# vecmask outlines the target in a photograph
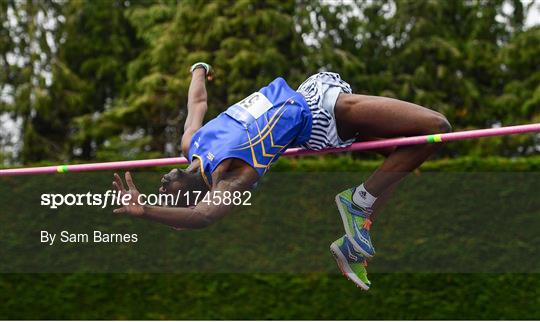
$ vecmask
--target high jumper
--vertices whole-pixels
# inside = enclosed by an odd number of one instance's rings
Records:
[[[288,147],[298,146],[312,150],[347,147],[358,141],[369,141],[387,138],[449,133],[452,126],[442,114],[421,106],[391,98],[353,94],[350,85],[341,79],[339,74],[328,72],[317,73],[306,79],[297,90],[291,89],[285,80],[279,77],[266,86],[230,107],[215,118],[203,125],[203,120],[208,107],[205,80],[213,76],[211,67],[205,63],[196,63],[191,67],[192,77],[188,94],[188,111],[180,148],[190,163],[186,170],[174,169],[162,177],[160,190],[161,194],[176,194],[180,191],[192,191],[229,193],[249,191]],[[443,143],[439,143],[384,148],[375,150],[385,156],[384,162],[365,182],[341,192],[334,197],[346,233],[331,244],[330,248],[342,272],[358,286],[366,290],[370,287],[366,269],[367,261],[376,254],[369,233],[372,222],[401,180],[440,148]],[[193,204],[193,200],[185,199],[174,207],[147,206],[138,204],[128,204],[113,211],[162,223],[178,229],[198,229],[206,227],[227,215],[234,206],[230,204],[201,202]],[[129,172],[125,176],[127,190],[118,174],[114,175],[114,186],[123,194],[130,194],[134,201],[139,193]]]
[[[376,254],[369,233],[373,220],[404,177],[419,166],[442,146],[443,142],[490,136],[535,132],[540,132],[540,124],[525,125],[450,133],[452,127],[442,114],[418,105],[391,98],[353,94],[350,86],[336,73],[324,72],[313,75],[304,81],[296,91],[290,88],[284,79],[279,77],[266,86],[230,107],[215,118],[202,125],[207,108],[206,80],[213,77],[211,65],[200,62],[191,67],[192,77],[188,94],[188,110],[181,145],[185,157],[29,168],[0,170],[0,176],[72,172],[180,164],[190,164],[186,169],[173,169],[162,177],[159,193],[176,195],[180,191],[196,191],[203,193],[243,192],[251,189],[281,155],[301,155],[360,150],[373,150],[385,156],[384,162],[365,182],[336,194],[335,200],[344,228],[344,234],[329,246],[341,271],[360,288],[368,290],[371,284],[367,277],[366,262]],[[234,206],[233,204],[200,202],[196,204],[194,199],[185,198],[173,207],[150,206],[134,203],[118,208],[114,212],[159,222],[178,229],[198,229],[206,227],[227,215]],[[115,172],[113,186],[123,195],[130,195],[134,201],[139,194],[130,172],[125,172],[126,189],[119,175]]]

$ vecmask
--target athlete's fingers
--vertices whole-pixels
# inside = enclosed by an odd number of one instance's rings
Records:
[[[126,207],[124,206],[125,207],[118,208],[113,210],[113,213],[118,214],[125,213],[126,211]]]
[[[124,192],[126,191],[123,184],[122,180],[118,174],[116,173],[114,173],[115,186],[116,186],[119,191]]]
[[[119,191],[124,192],[127,190],[125,188],[123,182],[120,176],[116,173],[114,175],[115,183],[118,188]]]
[[[115,191],[119,191],[123,193],[126,191],[124,191],[120,188],[116,182],[111,183],[113,184],[113,187]]]
[[[133,181],[133,179],[130,172],[126,172],[125,175],[125,179],[128,186],[130,190],[134,190],[138,191],[138,190]]]

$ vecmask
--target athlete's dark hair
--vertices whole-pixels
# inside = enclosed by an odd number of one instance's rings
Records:
[[[203,178],[200,172],[188,172],[182,169],[178,169],[177,174],[178,174],[176,180],[180,181],[184,184],[185,190],[198,191],[204,192],[208,191],[208,187]]]
[[[205,194],[210,190],[200,172],[189,172],[179,168],[171,171],[163,176],[161,182],[163,188],[165,188],[165,193],[172,195],[177,195],[178,197],[174,199],[176,204],[172,206],[181,207],[194,206],[193,202],[197,202],[193,196],[198,195]]]

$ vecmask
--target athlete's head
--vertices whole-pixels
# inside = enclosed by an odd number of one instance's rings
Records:
[[[200,173],[196,172],[195,173],[186,171],[181,169],[173,169],[162,177],[161,181],[161,185],[159,189],[160,194],[165,194],[172,195],[174,201],[178,195],[178,203],[173,206],[182,207],[193,206],[193,202],[198,193],[193,193],[200,190],[201,196],[208,191],[208,188]]]

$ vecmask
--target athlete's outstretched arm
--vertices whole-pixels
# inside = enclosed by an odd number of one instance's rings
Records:
[[[245,191],[249,184],[241,178],[234,178],[222,180],[210,191],[210,202],[199,202],[195,208],[173,207],[147,206],[138,203],[139,192],[134,183],[130,173],[126,171],[125,178],[129,190],[126,190],[119,175],[115,173],[113,185],[120,192],[122,196],[127,195],[131,196],[129,204],[114,210],[114,213],[123,214],[128,214],[137,217],[161,223],[177,229],[201,229],[208,226],[227,215],[234,206],[230,203],[217,203],[213,196],[214,193],[218,193],[222,196],[225,191],[232,193],[235,191]]]
[[[230,210],[231,206],[215,205],[210,203],[205,210],[201,210],[201,203],[194,208],[187,208],[181,207],[177,208],[173,207],[143,206],[144,211],[141,217],[148,220],[158,222],[174,228],[183,230],[188,229],[200,229],[208,227],[210,225],[226,215]]]
[[[185,123],[181,146],[183,154],[187,157],[192,136],[202,126],[204,117],[207,110],[207,93],[205,83],[207,76],[211,78],[210,67],[206,67],[201,64],[193,66],[192,77],[188,93],[188,114]]]
[[[233,207],[232,203],[227,205],[215,203],[211,195],[218,191],[210,191],[210,202],[207,203],[202,201],[197,204],[194,208],[176,207],[143,206],[143,213],[141,217],[148,220],[158,222],[180,230],[191,229],[201,229],[209,226],[227,215]],[[219,193],[222,197],[224,191],[220,190]],[[201,194],[201,200],[203,197]]]

